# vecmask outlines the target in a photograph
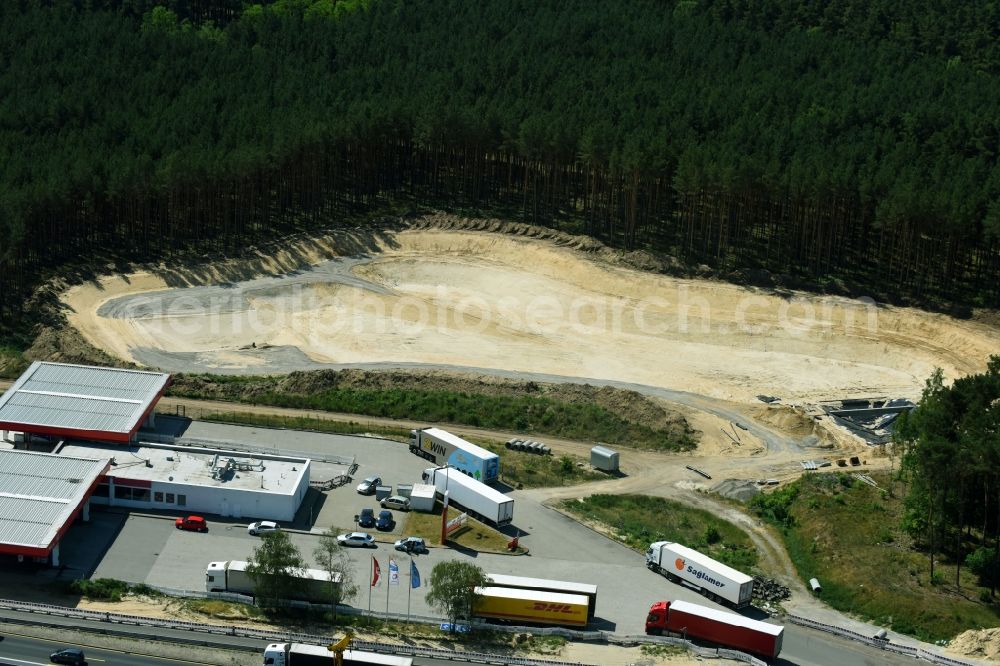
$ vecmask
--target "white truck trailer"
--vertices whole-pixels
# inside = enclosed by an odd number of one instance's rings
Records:
[[[333,653],[325,646],[312,645],[293,643],[272,643],[265,648],[263,666],[332,666],[334,662]],[[354,650],[346,650],[343,654],[343,665],[348,666],[413,666],[412,658]]]
[[[221,561],[209,563],[206,570],[206,592],[232,592],[249,595],[254,595],[254,583],[247,571],[248,562],[244,561]],[[292,600],[323,603],[330,599],[330,589],[331,581],[338,585],[341,577],[336,573],[332,578],[330,572],[314,569],[302,569],[297,577],[304,583],[300,592]]]
[[[426,428],[411,431],[410,451],[427,459],[439,466],[450,466],[483,483],[491,483],[499,480],[500,464],[498,455],[439,428]]]
[[[676,543],[663,541],[652,543],[646,553],[647,568],[660,573],[673,582],[679,582],[697,590],[707,597],[738,609],[748,606],[751,602],[753,587],[753,578],[692,549]]]
[[[435,486],[438,495],[443,496],[447,489],[450,502],[462,508],[470,515],[480,520],[500,526],[509,525],[513,516],[513,500],[491,487],[448,467],[427,468],[422,475],[426,483]]]

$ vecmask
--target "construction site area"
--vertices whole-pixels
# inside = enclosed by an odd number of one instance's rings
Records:
[[[286,244],[283,250],[187,271],[167,269],[106,277],[71,288],[63,296],[70,322],[89,344],[123,360],[168,371],[263,375],[315,369],[401,369],[451,376],[608,386],[637,391],[680,411],[699,436],[692,458],[712,479],[686,471],[673,481],[692,487],[712,487],[721,479],[739,479],[736,495],[799,475],[812,464],[878,465],[868,447],[888,441],[894,418],[918,399],[925,380],[938,367],[948,379],[984,370],[988,355],[1000,347],[1000,333],[986,323],[854,299],[746,287],[714,280],[672,277],[656,270],[648,255],[612,250],[590,239],[501,222],[465,221],[438,214],[399,230],[333,234]],[[640,462],[638,478],[661,475],[647,453],[622,462],[625,470]],[[635,477],[614,482],[631,487]]]

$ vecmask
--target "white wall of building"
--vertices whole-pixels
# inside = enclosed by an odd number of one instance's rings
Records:
[[[280,494],[263,490],[254,490],[212,485],[199,485],[153,480],[149,489],[139,489],[122,485],[117,493],[114,484],[114,477],[108,477],[108,496],[93,495],[92,501],[96,504],[142,509],[172,510],[181,513],[200,513],[213,514],[240,519],[247,518],[292,521],[309,488],[311,461],[304,463],[297,483],[292,492]],[[117,496],[123,493],[127,495],[149,497],[138,501]]]

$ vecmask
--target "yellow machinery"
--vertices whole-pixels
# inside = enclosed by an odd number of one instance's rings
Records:
[[[349,631],[341,640],[328,646],[328,650],[334,653],[334,658],[336,666],[343,666],[343,653],[348,647],[353,637],[353,636]]]

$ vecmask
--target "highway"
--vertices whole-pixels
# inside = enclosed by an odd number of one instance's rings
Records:
[[[0,642],[0,666],[49,666],[48,655],[59,648],[75,646],[67,643],[19,636],[5,635]],[[147,656],[106,649],[84,647],[85,655],[90,666],[163,666],[167,664],[185,664],[200,663],[181,659]],[[469,662],[421,658],[414,658],[414,666],[443,666]],[[137,644],[137,649],[156,652],[156,643]],[[242,663],[261,663],[252,654],[244,653],[248,661]],[[229,663],[219,660],[218,664]]]

